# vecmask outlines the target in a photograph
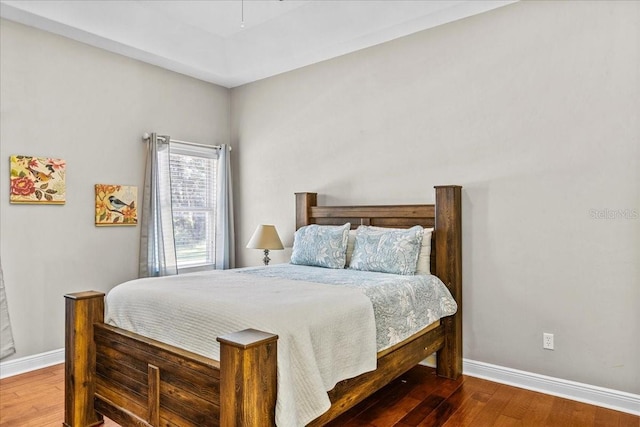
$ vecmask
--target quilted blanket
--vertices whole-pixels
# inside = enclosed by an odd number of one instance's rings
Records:
[[[220,351],[216,336],[248,328],[258,329],[278,335],[278,385],[276,409],[276,424],[281,427],[298,427],[306,424],[320,415],[331,406],[326,392],[342,379],[353,377],[376,368],[376,344],[374,315],[370,300],[359,290],[300,281],[240,274],[228,270],[135,280],[119,285],[110,291],[106,299],[107,311],[105,321],[110,324],[218,360]]]
[[[255,267],[235,270],[241,273],[272,277],[285,277],[290,279],[320,283],[335,286],[346,287],[360,290],[371,300],[375,314],[377,350],[381,351],[402,341],[443,317],[455,314],[457,310],[457,304],[442,281],[434,275],[402,275],[344,269],[332,269],[286,264],[281,264],[268,267]]]

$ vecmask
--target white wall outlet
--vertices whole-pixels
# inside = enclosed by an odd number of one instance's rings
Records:
[[[546,349],[550,350],[554,350],[554,335],[550,333],[543,333],[543,348]]]

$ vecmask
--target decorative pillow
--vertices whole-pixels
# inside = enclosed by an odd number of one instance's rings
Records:
[[[433,228],[423,228],[423,236],[417,262],[416,270],[415,274],[420,274],[427,275],[431,274],[430,268],[431,264],[431,248]],[[348,238],[346,257],[346,267],[350,266],[351,259],[355,244],[356,230],[350,230]],[[370,227],[373,228],[379,228],[383,230],[391,230],[379,227]]]
[[[347,223],[341,226],[331,226],[311,225],[302,227],[295,232],[293,248],[291,259],[292,264],[304,265],[331,268],[344,268],[346,260],[346,252],[349,228],[351,223]]]
[[[360,226],[357,230],[354,249],[349,267],[350,269],[408,275],[415,275],[418,255],[421,245],[424,229],[420,226],[415,226],[409,229],[387,229],[378,227]]]
[[[430,257],[432,237],[433,228],[424,228],[421,246],[418,257],[416,270],[416,274],[424,274],[428,275],[431,274],[430,268],[431,264],[431,257]]]

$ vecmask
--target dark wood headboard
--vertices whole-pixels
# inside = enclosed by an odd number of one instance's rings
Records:
[[[427,228],[435,228],[432,236],[431,271],[438,276],[438,255],[440,247],[444,247],[441,262],[447,264],[453,259],[460,259],[461,255],[457,253],[460,248],[461,238],[461,186],[436,186],[436,204],[404,205],[352,206],[317,206],[317,193],[296,193],[296,229],[309,224],[330,225],[341,225],[347,222],[351,222],[351,228],[355,229],[360,225],[366,225],[396,228],[408,228],[418,224]],[[456,253],[447,252],[452,250]]]
[[[296,193],[296,229],[309,224],[332,225],[339,225],[350,222],[353,229],[362,224],[383,227],[406,228],[416,225],[434,228],[431,251],[431,272],[436,275],[445,283],[458,305],[458,312],[445,320],[447,327],[456,329],[456,342],[447,342],[446,346],[457,346],[461,350],[462,344],[462,238],[461,185],[435,186],[435,204],[407,205],[351,206],[317,206],[317,193]],[[459,371],[461,372],[461,357]]]

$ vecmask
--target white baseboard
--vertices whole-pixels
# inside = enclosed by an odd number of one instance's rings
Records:
[[[43,368],[57,364],[64,363],[65,359],[64,354],[65,356],[64,348],[55,350],[4,362],[0,362],[0,379],[24,373]]]
[[[567,380],[485,363],[467,359],[463,359],[463,374],[517,387],[612,409],[640,416],[640,395]],[[0,379],[12,376],[64,362],[64,348],[4,362],[0,362]],[[421,363],[429,366],[434,366],[434,359],[426,359]]]
[[[557,378],[471,360],[463,359],[463,374],[529,390],[535,391],[607,408],[640,416],[640,395]]]

